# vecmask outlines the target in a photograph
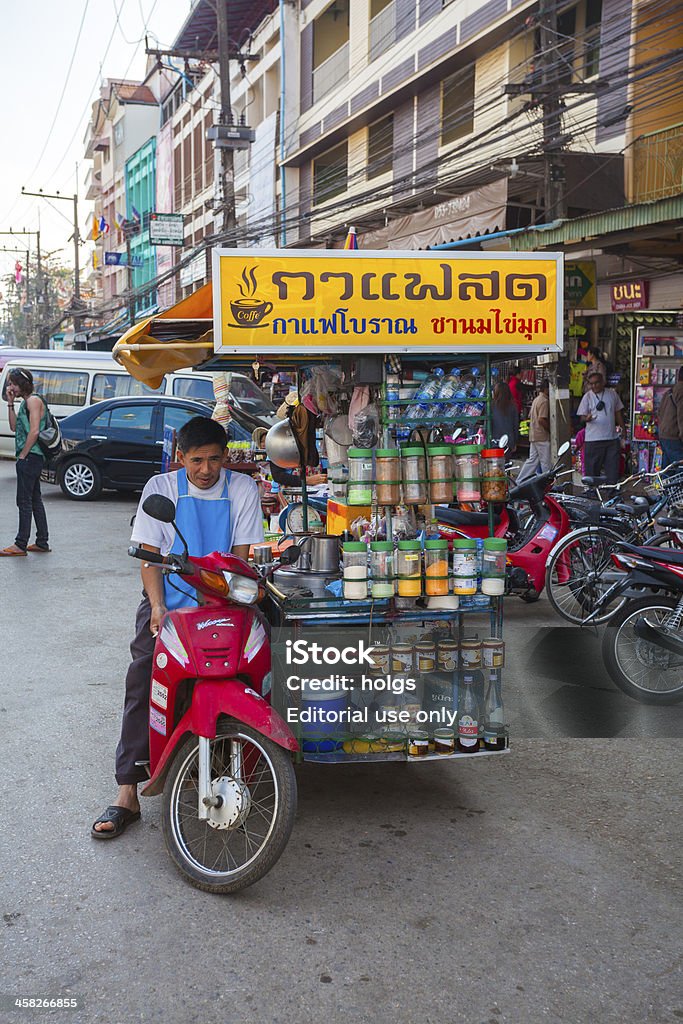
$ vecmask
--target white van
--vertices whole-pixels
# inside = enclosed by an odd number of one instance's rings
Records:
[[[167,375],[161,387],[155,390],[135,380],[125,369],[115,362],[109,352],[51,352],[43,350],[27,350],[25,355],[13,357],[5,363],[0,374],[0,458],[13,458],[15,454],[14,432],[9,428],[8,409],[5,399],[8,373],[13,366],[20,366],[32,372],[36,392],[44,396],[50,409],[57,419],[61,419],[83,407],[110,398],[143,395],[165,394],[214,402],[212,373],[186,370]],[[245,375],[233,373],[230,396],[241,406],[269,419],[275,411],[258,387]]]

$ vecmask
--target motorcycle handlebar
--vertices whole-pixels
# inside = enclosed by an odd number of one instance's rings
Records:
[[[147,562],[165,565],[168,564],[166,557],[156,552],[147,550],[131,544],[128,549],[129,556],[138,558]]]

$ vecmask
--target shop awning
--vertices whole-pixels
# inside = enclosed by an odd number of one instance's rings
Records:
[[[188,297],[162,313],[142,320],[127,331],[114,346],[112,355],[134,378],[154,388],[160,387],[165,374],[199,365],[213,354],[213,313],[212,286],[209,282]]]

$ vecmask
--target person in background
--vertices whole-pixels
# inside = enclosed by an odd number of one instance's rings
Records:
[[[623,404],[615,390],[606,388],[604,376],[598,373],[592,373],[589,377],[590,390],[585,393],[577,410],[577,415],[582,418],[585,424],[586,436],[584,451],[585,475],[598,477],[603,473],[609,483],[617,483],[619,478],[620,434],[624,427]]]
[[[672,463],[683,459],[683,365],[678,370],[677,382],[664,396],[660,405],[658,413],[658,437],[663,456],[663,469]]]
[[[516,363],[512,368],[508,382],[508,386],[514,403],[517,409],[518,416],[521,416],[523,407],[523,400],[522,385],[520,377],[520,366]]]
[[[508,384],[499,380],[494,389],[492,407],[492,429],[494,438],[499,438],[505,433],[508,437],[508,454],[512,455],[516,451],[519,433],[519,413]]]
[[[535,474],[539,468],[542,473],[549,471],[551,467],[550,456],[550,428],[549,405],[549,381],[545,379],[541,382],[539,393],[533,401],[530,412],[530,427],[529,431],[530,451],[529,457],[523,465],[517,478],[517,483]]]
[[[603,378],[606,383],[607,379],[607,370],[601,351],[595,347],[591,347],[588,351],[588,360],[586,370],[584,374],[584,383],[583,387],[584,393],[589,390],[589,379],[592,373],[599,373]]]
[[[0,550],[0,557],[26,556],[28,551],[36,553],[46,553],[50,551],[48,539],[48,525],[40,487],[40,476],[45,464],[45,458],[38,442],[39,432],[47,426],[47,407],[45,401],[34,393],[33,375],[28,370],[17,367],[9,370],[6,396],[10,429],[15,432],[17,491],[16,501],[19,512],[19,527],[14,544]],[[36,543],[29,546],[32,518],[36,525]],[[21,400],[19,407],[15,411],[15,403]]]

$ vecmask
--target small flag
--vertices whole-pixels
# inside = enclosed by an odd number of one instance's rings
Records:
[[[117,230],[122,230],[126,223],[126,218],[121,216],[116,211],[114,214],[114,225]]]
[[[22,265],[19,261],[15,261],[15,283],[18,285],[22,283],[23,279],[23,275],[22,271],[23,269]]]
[[[104,235],[108,234],[110,230],[110,226],[106,221],[103,215],[101,215],[99,223],[99,231]]]
[[[96,249],[92,255],[93,259],[92,260],[93,269],[98,269],[99,265],[99,260]]]
[[[93,214],[92,231],[92,240],[97,241],[100,235],[98,224],[98,220],[95,214]]]
[[[134,220],[139,224],[141,221],[141,216],[139,212],[134,205],[133,207],[132,205],[132,212]]]
[[[350,226],[348,232],[344,245],[344,250],[358,250],[358,245],[355,226]]]

